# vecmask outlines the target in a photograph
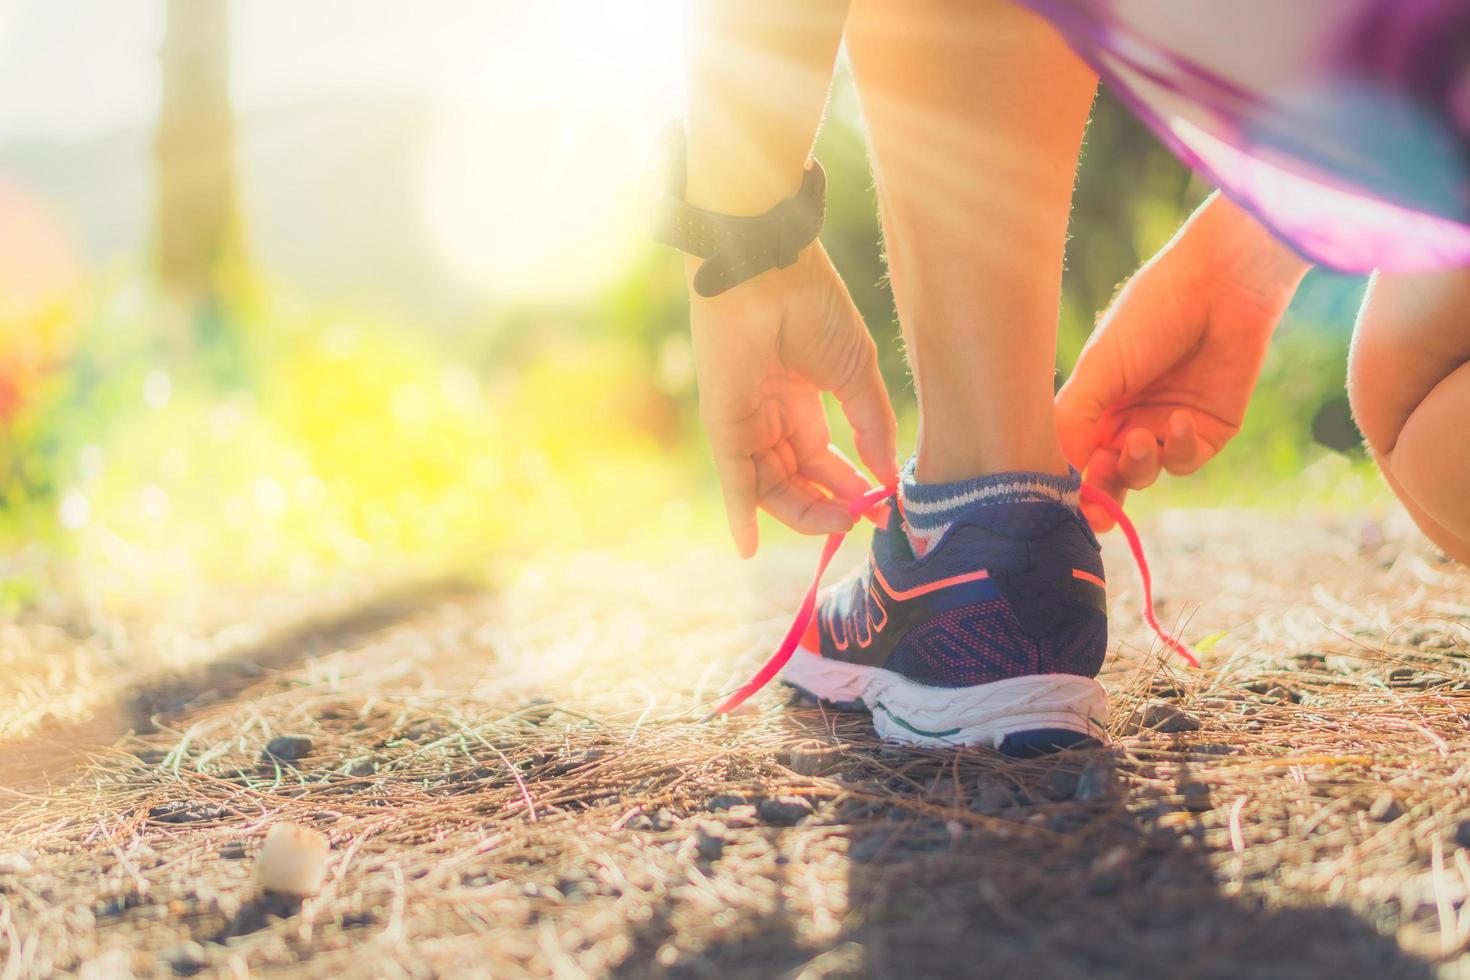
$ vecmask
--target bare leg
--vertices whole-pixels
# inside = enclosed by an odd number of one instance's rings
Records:
[[[1061,274],[1075,167],[1097,79],[1045,22],[1008,0],[854,0],[846,36],[870,134],[890,273],[918,397],[920,425],[916,476],[922,482],[946,482],[1017,469],[1066,474],[1053,414],[1053,377]]]
[[[1388,482],[1427,536],[1458,561],[1470,563],[1470,362],[1470,269],[1430,275],[1376,277],[1364,304],[1355,335],[1349,373],[1349,394],[1358,423]]]

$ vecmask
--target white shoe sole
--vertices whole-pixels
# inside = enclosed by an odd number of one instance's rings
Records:
[[[963,688],[939,688],[918,684],[890,670],[829,659],[798,647],[782,672],[781,679],[824,701],[864,704],[872,713],[876,731],[883,739],[906,744],[936,747],[978,745],[999,749],[1007,736],[1041,730],[1066,730],[1105,742],[1109,710],[1105,691],[1097,679],[1067,674],[1049,674],[1024,676]]]

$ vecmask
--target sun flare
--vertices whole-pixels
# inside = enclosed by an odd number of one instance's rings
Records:
[[[679,111],[682,99],[682,7],[668,0],[644,0],[631,4],[549,3],[521,9],[500,21],[496,49],[504,55],[463,71],[453,111],[445,115],[425,149],[419,183],[423,213],[433,241],[454,273],[493,300],[555,299],[588,294],[614,280],[647,236],[641,205],[649,166],[660,128]]]

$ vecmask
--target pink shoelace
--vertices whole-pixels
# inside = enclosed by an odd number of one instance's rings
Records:
[[[786,635],[774,653],[750,679],[721,703],[714,714],[724,714],[733,710],[766,685],[788,662],[807,629],[813,615],[822,577],[846,536],[846,532],[828,534],[812,581]],[[1136,529],[1119,504],[1104,492],[1084,483],[1081,488],[1081,499],[1104,510],[1116,523],[1127,541],[1139,573],[1143,594],[1143,614],[1147,623],[1164,646],[1181,657],[1192,667],[1200,666],[1191,649],[1163,629],[1157,620],[1153,607],[1151,574],[1141,540]],[[871,517],[876,507],[895,493],[896,487],[880,485],[847,503],[849,512],[854,518]]]

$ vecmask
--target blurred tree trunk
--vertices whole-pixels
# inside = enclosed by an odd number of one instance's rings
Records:
[[[234,164],[234,137],[229,85],[229,0],[167,0],[166,33],[161,53],[162,101],[156,144],[159,272],[166,289],[186,312],[198,313],[216,304],[221,265],[242,258]]]

